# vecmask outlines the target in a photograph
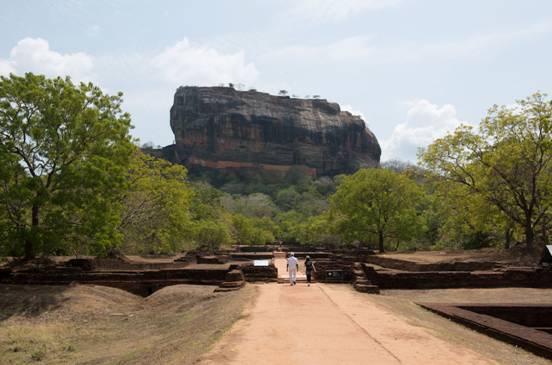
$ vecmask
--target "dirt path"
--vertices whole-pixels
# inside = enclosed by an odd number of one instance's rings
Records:
[[[466,348],[459,347],[434,336],[426,329],[408,324],[403,318],[385,310],[368,300],[365,294],[360,294],[345,285],[316,284],[310,287],[303,284],[292,286],[280,284],[256,285],[259,296],[246,314],[200,363],[204,365],[221,364],[315,364],[319,365],[372,364],[384,365],[389,364],[496,364],[492,361]]]

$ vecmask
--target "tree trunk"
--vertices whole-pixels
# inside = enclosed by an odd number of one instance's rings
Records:
[[[25,254],[24,252],[25,258],[25,259],[29,260],[34,258],[34,252],[33,241],[31,238],[27,237],[25,240],[25,244],[24,248]]]
[[[382,231],[381,231],[379,232],[378,233],[379,251],[381,253],[383,253],[385,251],[384,248],[384,235]]]
[[[527,248],[530,249],[533,247],[534,239],[534,229],[530,217],[528,217],[527,219],[526,217],[525,228],[525,235]]]
[[[513,234],[513,230],[509,227],[507,227],[505,231],[505,248],[508,249],[511,247],[512,238]]]
[[[25,241],[25,259],[33,259],[35,256],[35,249],[34,245],[36,238],[39,222],[39,211],[40,209],[38,204],[34,203],[32,206],[32,213],[31,228],[30,237],[27,237]]]

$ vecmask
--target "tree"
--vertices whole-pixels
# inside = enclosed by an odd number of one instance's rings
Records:
[[[299,212],[292,210],[285,212],[277,214],[276,220],[280,228],[280,234],[277,238],[281,239],[286,242],[300,243],[303,237],[304,237],[305,223],[306,218]]]
[[[41,76],[28,73],[23,76],[0,77],[0,199],[9,216],[9,229],[20,246],[24,247],[25,258],[33,258],[38,250],[46,251],[58,249],[61,243],[71,241],[90,246],[98,252],[120,241],[117,229],[120,210],[119,197],[125,186],[125,175],[132,146],[130,135],[130,116],[121,110],[122,94],[109,96],[91,83],[76,85],[68,78],[49,79]]]
[[[219,248],[222,245],[230,242],[231,238],[228,226],[219,222],[212,220],[202,220],[194,223],[194,235],[197,241],[200,245],[205,246],[212,252]]]
[[[403,175],[385,169],[362,169],[352,175],[344,177],[335,194],[330,197],[331,214],[336,221],[337,229],[347,240],[365,242],[368,238],[377,237],[379,252],[385,252],[385,238],[409,239],[418,235],[423,225],[421,213],[418,209],[424,197],[423,191],[412,181]]]
[[[181,250],[191,234],[191,220],[190,207],[192,191],[186,180],[187,171],[184,166],[176,165],[164,160],[147,155],[136,149],[133,154],[128,174],[128,180],[129,186],[123,197],[123,209],[121,222],[119,228],[123,235],[124,252],[145,253],[171,253]]]
[[[293,185],[289,187],[284,189],[279,190],[276,194],[275,200],[277,204],[281,209],[286,210],[294,209],[299,202],[301,198],[301,194],[297,192]]]
[[[308,218],[304,224],[300,234],[302,234],[301,241],[307,244],[312,244],[328,246],[333,246],[341,244],[342,241],[338,234],[335,233],[335,229],[333,226],[333,222],[329,213],[325,211],[325,213]]]
[[[407,161],[403,161],[394,159],[396,160],[389,160],[381,163],[380,166],[383,168],[391,170],[398,173],[401,173],[405,171],[414,167],[414,165]]]
[[[239,214],[234,214],[232,217],[232,222],[235,232],[237,242],[244,244],[266,244],[275,240],[274,232],[278,229],[277,228],[270,218],[266,217],[260,218],[252,218]]]
[[[431,208],[424,210],[428,215],[427,222],[436,222],[435,227],[436,232],[433,241],[438,248],[473,249],[489,246],[495,246],[502,242],[502,238],[506,236],[507,246],[509,246],[513,233],[511,226],[507,220],[494,205],[490,205],[481,195],[471,193],[466,186],[445,180],[439,179],[432,184],[436,189],[431,196]]]
[[[222,193],[211,185],[205,182],[191,183],[193,192],[191,199],[191,214],[193,220],[216,220],[221,219],[222,215],[224,209],[221,202]]]
[[[223,205],[228,211],[245,215],[251,217],[274,217],[278,210],[271,198],[267,195],[262,193],[254,193],[252,194],[234,197],[227,195],[222,199]]]
[[[442,178],[465,186],[471,193],[480,195],[489,203],[493,205],[511,222],[521,228],[524,232],[526,245],[530,250],[533,246],[538,229],[542,228],[542,240],[546,240],[547,225],[550,218],[552,205],[552,101],[546,99],[544,94],[537,93],[523,100],[518,101],[514,107],[494,106],[490,109],[486,118],[481,122],[478,133],[468,126],[461,126],[455,132],[433,142],[420,156],[422,164]]]
[[[221,202],[222,193],[207,183],[202,182],[192,184],[192,191],[190,211],[192,220],[192,237],[197,245],[201,246],[205,246],[212,251],[223,245],[231,242],[231,234],[230,230],[231,222],[231,218],[224,208]]]
[[[303,166],[297,165],[293,165],[287,172],[284,179],[285,183],[294,187],[298,192],[302,192],[308,189],[312,182],[312,179],[310,175],[308,175],[307,169]]]

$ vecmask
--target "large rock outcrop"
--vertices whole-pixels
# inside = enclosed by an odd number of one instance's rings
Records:
[[[179,87],[176,92],[170,114],[170,124],[175,136],[175,147],[164,151],[171,154],[171,159],[187,166],[191,169],[255,169],[285,173],[293,166],[303,166],[306,172],[312,175],[332,175],[352,172],[361,167],[373,167],[378,165],[381,152],[377,139],[360,118],[340,109],[338,104],[319,99],[300,99],[283,96],[275,96],[255,91],[239,91],[229,87]]]

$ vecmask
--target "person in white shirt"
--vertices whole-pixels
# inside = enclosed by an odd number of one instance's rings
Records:
[[[287,260],[287,270],[289,274],[290,285],[296,285],[296,276],[298,268],[298,261],[293,252],[291,252],[289,257]]]

